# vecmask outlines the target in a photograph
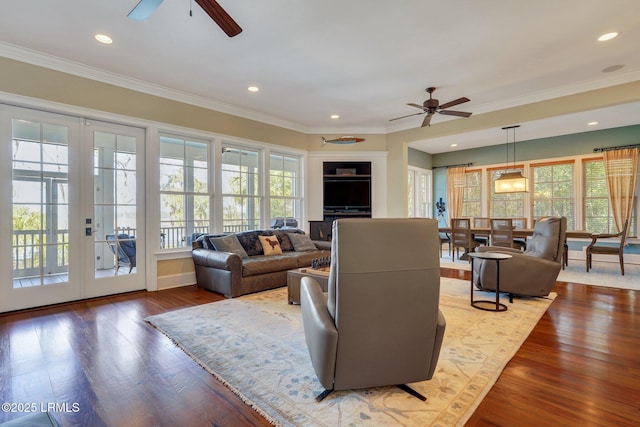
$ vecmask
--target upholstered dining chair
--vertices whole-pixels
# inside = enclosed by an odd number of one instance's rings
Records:
[[[473,228],[483,228],[490,229],[491,225],[490,218],[486,217],[473,217]],[[489,235],[474,235],[474,241],[482,245],[489,245]]]
[[[459,259],[466,259],[466,254],[470,251],[479,246],[480,244],[474,240],[471,228],[471,220],[468,218],[453,218],[451,221],[451,228],[452,232],[451,237],[452,247]],[[465,250],[461,258],[459,252],[460,247]],[[452,255],[452,261],[454,261],[454,257]]]
[[[514,248],[513,229],[512,219],[508,218],[497,219],[493,218],[491,220],[491,225],[490,238],[491,246],[496,246]]]
[[[592,254],[613,255],[617,255],[619,258],[621,273],[624,277],[624,262],[623,251],[628,229],[629,221],[627,218],[624,223],[623,228],[618,234],[593,234],[591,243],[586,247],[586,271],[589,272],[592,267]],[[606,239],[609,238],[619,238],[619,245],[612,246],[604,244],[598,245],[597,244],[598,239]]]
[[[512,218],[512,224],[514,229],[527,229],[527,218],[521,217],[517,218]],[[526,238],[520,238],[514,237],[513,242],[515,247],[521,249],[522,251],[526,250]]]
[[[301,281],[301,308],[305,337],[312,364],[320,384],[326,389],[315,400],[321,400],[332,391],[395,385],[423,400],[417,392],[408,388],[405,384],[431,379],[435,372],[446,325],[444,316],[439,309],[440,277],[438,249],[438,228],[436,219],[414,218],[379,218],[375,219],[338,219],[333,224],[331,262],[326,295],[313,277],[303,277]]]
[[[106,242],[109,248],[114,255],[115,261],[115,275],[117,275],[120,267],[124,266],[129,268],[129,273],[131,273],[133,268],[136,267],[136,245],[135,236],[132,236],[122,233],[117,235],[111,234],[106,235]]]

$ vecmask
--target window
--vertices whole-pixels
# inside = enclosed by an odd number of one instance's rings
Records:
[[[280,224],[275,221],[281,221],[283,226],[291,226],[296,227],[300,226],[301,220],[301,207],[300,174],[299,172],[300,162],[298,157],[289,156],[278,154],[270,154],[269,159],[269,180],[270,214],[272,224]]]
[[[482,217],[482,205],[481,198],[482,194],[481,187],[481,173],[480,169],[475,171],[466,171],[465,176],[464,193],[464,197],[462,213],[462,217],[470,218],[475,217]]]
[[[505,169],[502,168],[500,169],[488,169],[489,175],[488,192],[491,196],[489,202],[489,216],[493,218],[516,218],[525,217],[524,193],[510,193],[496,194],[493,189],[495,188],[495,181]],[[524,171],[522,166],[513,169],[512,170]]]
[[[223,142],[222,151],[222,165],[221,176],[223,211],[223,232],[235,232],[256,229],[260,228],[261,197],[260,186],[260,154],[258,150],[235,147]]]
[[[567,219],[567,229],[575,229],[575,207],[574,184],[574,161],[568,162],[558,162],[532,165],[533,183],[532,217],[534,220],[546,216],[565,216]]]
[[[211,215],[210,203],[212,196],[209,181],[210,172],[209,167],[209,142],[182,138],[178,136],[160,135],[160,211],[161,233],[161,246],[165,248],[175,248],[189,245],[192,232],[209,232]]]
[[[408,213],[409,217],[425,217],[430,218],[432,217],[431,198],[431,171],[424,169],[410,166],[408,170]]]

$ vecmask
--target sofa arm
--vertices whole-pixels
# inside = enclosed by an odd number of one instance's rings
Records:
[[[335,366],[337,354],[337,346],[338,332],[327,308],[327,298],[317,281],[310,277],[302,277],[301,282],[301,308],[305,337],[310,357],[319,381],[325,389],[332,390],[335,376]]]
[[[313,240],[313,242],[318,250],[325,250],[330,251],[331,249],[331,241],[325,241]]]
[[[242,259],[237,253],[224,252],[206,249],[192,249],[192,256],[194,264],[202,266],[232,271],[240,271],[242,267]]]

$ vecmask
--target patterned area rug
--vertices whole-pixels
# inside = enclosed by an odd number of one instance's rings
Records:
[[[323,389],[317,380],[307,351],[299,306],[286,304],[286,288],[278,289],[153,316],[146,319],[169,337],[201,365],[225,384],[273,424],[287,426],[348,426],[352,425],[443,426],[463,425],[495,382],[504,368],[552,302],[555,294],[546,299],[517,299],[510,305],[506,297],[501,300],[509,306],[508,311],[500,313],[477,310],[469,306],[469,282],[442,277],[440,306],[448,323],[436,373],[432,380],[410,385],[428,398],[425,403],[395,387],[382,387],[363,390],[335,392],[318,404],[314,399]],[[494,295],[476,291],[475,299],[491,299]],[[403,363],[400,354],[397,363]]]

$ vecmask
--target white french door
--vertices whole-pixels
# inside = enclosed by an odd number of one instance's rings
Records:
[[[7,202],[0,206],[0,226],[3,238],[0,242],[0,312],[39,306],[145,288],[144,194],[144,130],[107,123],[90,122],[80,118],[8,106],[0,106],[0,169],[1,179],[0,196]]]

